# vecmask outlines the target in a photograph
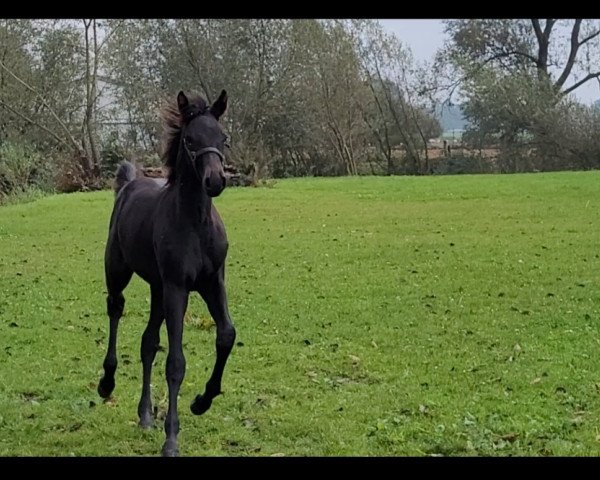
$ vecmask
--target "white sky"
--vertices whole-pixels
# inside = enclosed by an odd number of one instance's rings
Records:
[[[424,60],[431,61],[438,49],[442,47],[446,36],[444,34],[442,20],[390,19],[380,20],[381,25],[386,29],[396,35],[404,44],[410,48],[416,60]]]
[[[444,27],[441,20],[429,19],[425,20],[421,19],[388,19],[384,20],[379,20],[383,27],[397,36],[404,44],[410,48],[415,59],[419,61],[432,61],[436,51],[443,46],[446,37],[443,31]],[[596,80],[591,80],[579,88],[574,92],[575,96],[582,102],[589,105],[600,97],[600,85]]]

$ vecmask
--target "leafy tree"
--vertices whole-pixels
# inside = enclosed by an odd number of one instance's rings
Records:
[[[565,130],[560,126],[566,117],[575,122],[573,115],[584,114],[574,106],[570,94],[588,82],[600,77],[598,58],[600,35],[600,22],[593,20],[563,20],[547,19],[495,20],[452,20],[446,22],[446,30],[451,37],[445,53],[458,74],[465,100],[465,114],[471,125],[466,138],[478,146],[493,144],[500,148],[499,167],[507,172],[561,168],[560,156],[566,160],[571,154],[566,148]]]

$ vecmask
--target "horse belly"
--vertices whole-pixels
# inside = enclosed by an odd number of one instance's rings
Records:
[[[156,283],[160,281],[160,277],[157,266],[151,242],[138,242],[135,247],[137,250],[134,254],[130,254],[126,260],[133,270],[137,274],[148,283]]]

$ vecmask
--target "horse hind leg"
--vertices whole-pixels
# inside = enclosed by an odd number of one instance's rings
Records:
[[[141,358],[143,369],[143,382],[141,398],[138,405],[139,425],[143,428],[150,428],[153,424],[152,404],[150,387],[152,367],[159,345],[160,339],[160,328],[164,319],[162,292],[162,287],[151,287],[151,306],[149,322],[142,336],[141,349]]]
[[[106,276],[106,280],[108,292],[107,301],[107,312],[109,319],[109,334],[108,349],[103,363],[104,375],[101,379],[98,385],[98,392],[101,397],[105,398],[109,398],[115,386],[115,379],[114,377],[117,366],[117,356],[116,352],[118,324],[123,312],[125,300],[122,292],[126,287],[133,275],[133,271],[127,267],[123,261],[107,263]]]

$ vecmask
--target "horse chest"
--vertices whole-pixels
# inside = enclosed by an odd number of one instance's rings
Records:
[[[210,276],[220,269],[225,260],[227,248],[226,241],[217,234],[207,235],[200,234],[190,238],[191,264],[196,266],[193,269],[196,277]]]
[[[158,254],[164,261],[159,263],[168,266],[162,270],[163,280],[168,280],[177,283],[182,283],[191,288],[202,280],[215,274],[221,267],[225,261],[227,250],[227,240],[217,232],[206,233],[206,232],[191,231],[171,236],[158,243]]]

